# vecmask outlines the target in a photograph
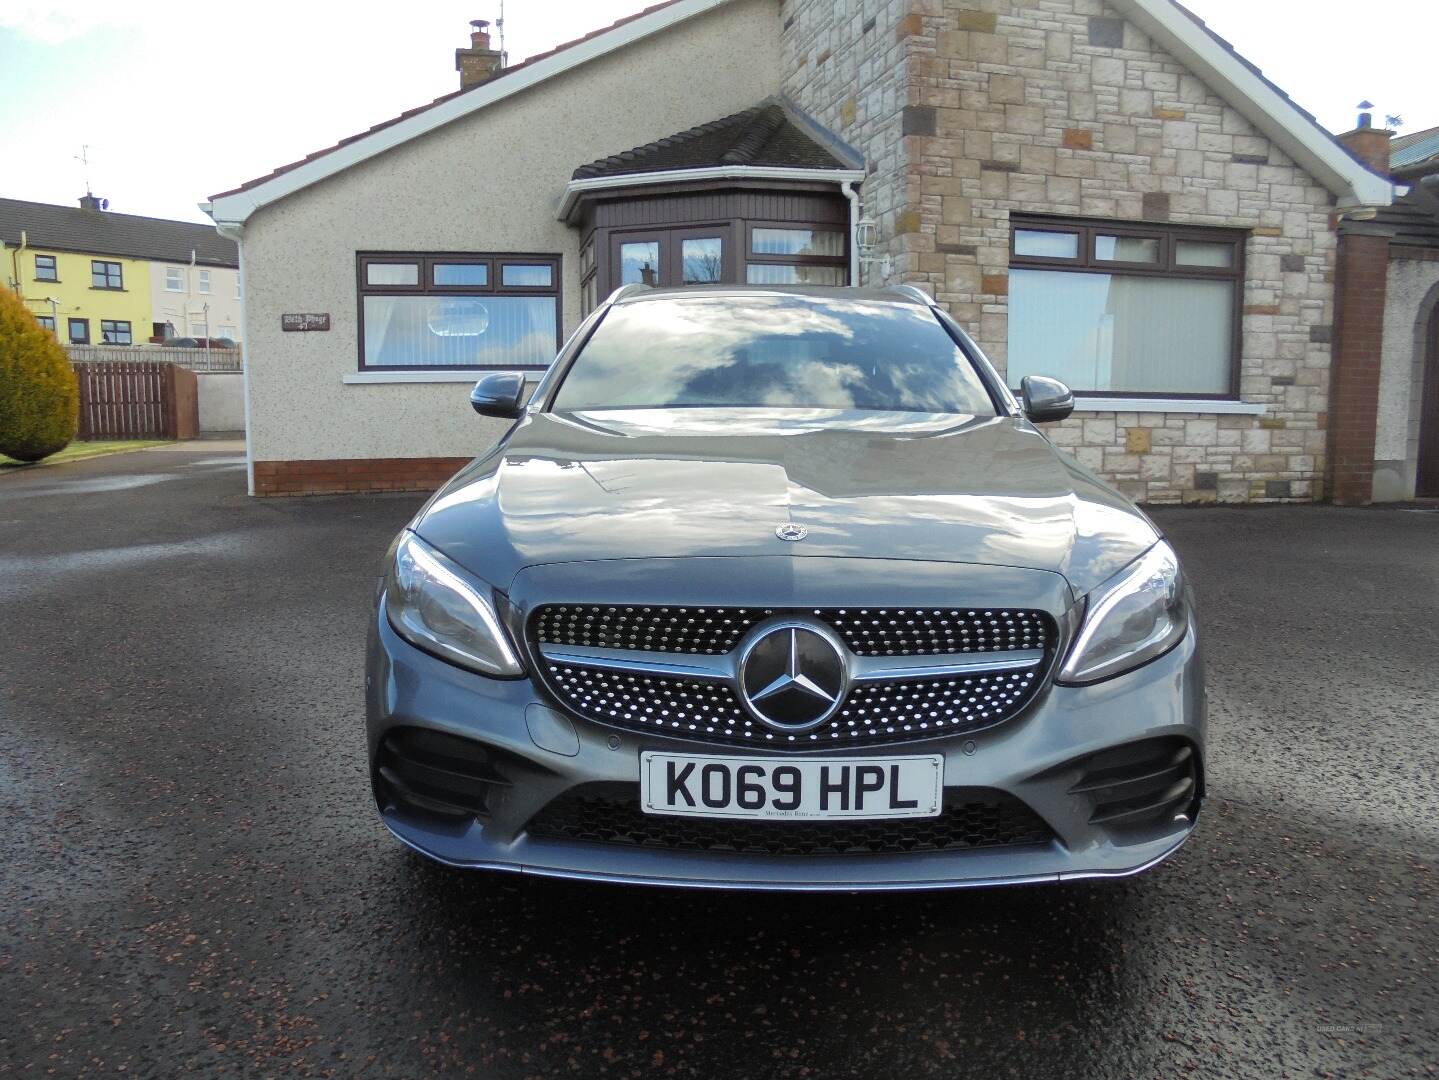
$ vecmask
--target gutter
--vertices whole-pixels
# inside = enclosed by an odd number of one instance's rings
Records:
[[[251,341],[248,316],[249,312],[248,303],[250,292],[246,276],[246,263],[243,240],[244,226],[242,222],[222,220],[215,218],[216,230],[222,236],[235,242],[237,247],[240,288],[240,338],[242,345],[242,376],[247,493],[251,496],[255,496],[254,467],[254,457],[252,439],[252,398],[249,363],[245,360],[244,351]],[[197,205],[203,212],[213,217],[212,202],[204,202]]]
[[[841,184],[841,188],[849,203],[849,250],[850,256],[849,279],[851,286],[861,286],[860,273],[861,266],[857,240],[859,222],[861,215],[861,202],[856,182],[851,181]]]
[[[863,169],[818,169],[751,166],[719,166],[703,168],[667,170],[571,180],[567,185],[556,218],[568,224],[574,209],[581,196],[592,192],[616,190],[650,185],[715,180],[804,181],[839,184],[842,190],[848,185],[862,183],[867,176]]]
[[[19,298],[25,302],[23,281],[19,267],[19,259],[28,246],[28,240],[27,231],[22,229],[20,233],[19,245],[11,253],[13,276],[13,288]]]

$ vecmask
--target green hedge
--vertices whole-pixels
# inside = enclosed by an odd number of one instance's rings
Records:
[[[66,353],[52,332],[42,327],[13,290],[0,288],[0,454],[22,461],[37,461],[64,448],[76,436],[79,398],[77,378]]]

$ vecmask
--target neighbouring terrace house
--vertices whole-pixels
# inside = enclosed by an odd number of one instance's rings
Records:
[[[1048,431],[1080,461],[1146,502],[1371,499],[1384,305],[1337,303],[1336,282],[1383,282],[1386,260],[1367,233],[1394,189],[1195,18],[1168,0],[782,0],[675,0],[506,70],[482,27],[457,55],[460,90],[210,200],[219,230],[239,240],[244,278],[251,490],[259,494],[434,486],[503,430],[469,412],[467,386],[484,370],[542,370],[561,342],[610,290],[625,282],[914,283],[929,291],[971,330],[1013,386],[1027,373],[1057,375],[1079,392],[1076,415]]]

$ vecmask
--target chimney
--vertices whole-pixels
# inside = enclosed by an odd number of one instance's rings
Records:
[[[466,89],[492,79],[503,68],[503,56],[501,52],[490,47],[489,24],[487,20],[473,20],[470,24],[473,28],[471,35],[471,47],[457,49],[455,55],[456,70],[460,73],[461,90]]]
[[[108,200],[98,197],[87,191],[87,193],[79,198],[79,206],[83,209],[97,211],[105,210],[108,206]]]
[[[1362,110],[1358,116],[1356,128],[1338,136],[1339,141],[1374,172],[1386,177],[1390,175],[1390,140],[1394,132],[1386,129],[1377,129],[1373,127],[1372,115],[1368,110],[1373,107],[1369,101],[1362,101],[1358,107]]]

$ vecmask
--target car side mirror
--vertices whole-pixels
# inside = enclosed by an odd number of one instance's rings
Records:
[[[1063,420],[1073,412],[1075,405],[1074,395],[1068,386],[1058,380],[1042,376],[1025,376],[1021,382],[1022,403],[1025,416],[1033,423],[1043,423]]]
[[[508,372],[497,372],[483,376],[478,380],[470,394],[471,405],[478,414],[512,420],[520,415],[524,406],[525,377],[522,373]]]

